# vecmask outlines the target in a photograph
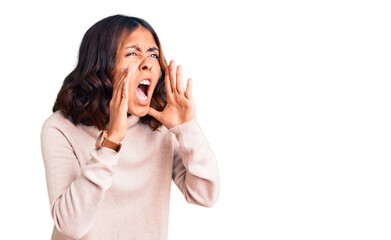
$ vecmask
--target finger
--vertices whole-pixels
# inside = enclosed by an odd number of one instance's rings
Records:
[[[159,121],[160,121],[161,117],[161,115],[162,113],[158,111],[151,107],[149,107],[148,115],[149,115],[153,117]]]
[[[124,75],[125,77],[125,71],[124,69],[120,71],[118,71],[116,72],[113,79],[112,83],[113,89],[116,87],[118,87],[118,84],[119,86],[121,81],[119,80],[123,79]]]
[[[178,65],[176,73],[176,88],[177,92],[181,94],[183,93],[182,78],[182,66]]]
[[[122,96],[121,95],[123,102],[128,98],[128,78],[125,78],[124,83],[123,81]]]
[[[173,93],[170,81],[169,72],[169,66],[166,66],[165,73],[165,78],[164,76],[165,80],[164,79],[165,83],[165,86],[166,90],[167,102],[171,102],[173,97]]]
[[[126,69],[126,73],[124,74],[126,74],[124,78],[124,82],[123,97],[124,97],[128,98],[128,94],[129,90],[128,88],[131,76],[131,73],[129,67]]]
[[[120,102],[117,104],[119,104],[119,108],[121,112],[127,112],[128,108],[128,79],[125,79],[123,83],[123,85],[120,98]]]
[[[172,93],[172,87],[170,82],[169,71],[169,66],[166,66],[165,71],[164,82],[165,80],[166,92],[168,93]]]
[[[186,92],[185,93],[185,97],[188,99],[192,99],[192,80],[190,77],[187,82]]]
[[[119,103],[120,99],[118,95],[120,95],[119,93],[121,90],[121,86],[123,86],[119,83],[121,82],[120,80],[122,77],[123,72],[119,72],[121,73],[116,74],[115,78],[113,80],[114,84],[113,85],[112,98],[111,100],[112,104],[117,105]]]
[[[125,69],[118,74],[117,77],[115,84],[113,88],[113,92],[112,99],[113,100],[115,105],[119,105],[121,102],[122,97],[123,99],[123,93],[124,93],[123,89],[125,88],[125,80],[129,81],[130,76],[130,72],[126,69]],[[126,95],[125,96],[126,98]]]
[[[175,68],[175,62],[173,59],[170,63],[169,68],[169,75],[172,91],[172,92],[176,91],[176,85]]]

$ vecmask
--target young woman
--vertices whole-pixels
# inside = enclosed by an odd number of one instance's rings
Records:
[[[185,89],[182,82],[182,71],[180,66],[176,67],[173,61],[167,66],[157,34],[147,22],[138,18],[116,15],[100,20],[85,33],[80,48],[77,67],[65,79],[53,108],[53,113],[43,124],[41,135],[41,144],[52,216],[55,224],[52,239],[105,239],[167,239],[171,179],[175,182],[189,203],[210,207],[216,202],[219,194],[219,180],[217,162],[196,120],[194,104],[191,91],[192,82],[190,78]]]

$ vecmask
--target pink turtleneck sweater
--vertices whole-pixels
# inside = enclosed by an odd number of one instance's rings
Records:
[[[122,143],[122,148],[119,153],[107,148],[95,149],[95,143],[100,131],[95,127],[80,124],[76,126],[58,111],[50,116],[44,123],[42,127],[41,138],[42,153],[45,167],[51,214],[54,221],[52,240],[74,239],[91,240],[128,240],[132,239],[143,240],[167,240],[171,178],[189,203],[210,207],[216,202],[219,194],[219,178],[216,158],[210,149],[208,143],[195,119],[191,121],[169,129],[163,126],[156,131],[152,131],[148,125],[141,124],[138,117],[128,116],[128,132]]]

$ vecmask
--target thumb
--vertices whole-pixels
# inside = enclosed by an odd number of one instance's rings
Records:
[[[151,107],[149,107],[148,115],[150,115],[159,121],[160,121],[161,115],[162,113],[158,111]]]

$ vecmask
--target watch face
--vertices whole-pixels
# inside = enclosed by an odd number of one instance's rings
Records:
[[[102,131],[98,137],[95,145],[97,147],[95,148],[100,148],[102,145],[102,143],[104,139],[103,135],[104,133],[104,131]]]

